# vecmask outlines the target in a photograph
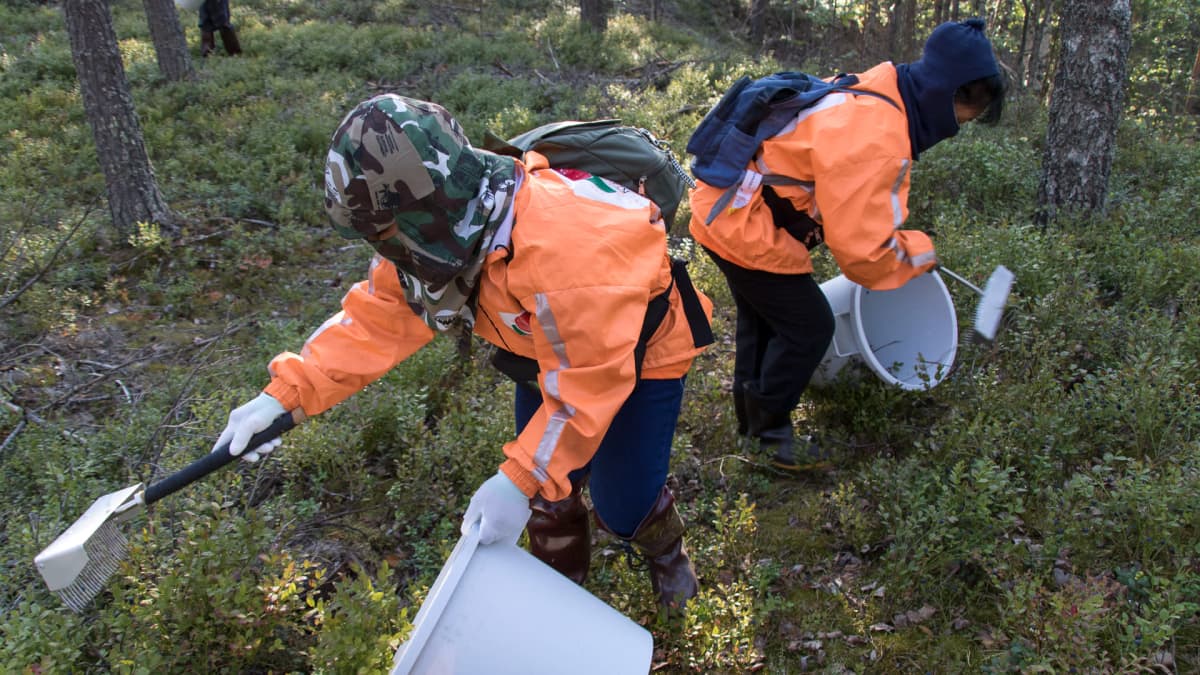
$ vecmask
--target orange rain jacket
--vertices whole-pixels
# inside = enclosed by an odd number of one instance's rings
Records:
[[[650,299],[671,288],[669,313],[649,341],[642,365],[643,379],[681,378],[702,349],[695,347],[677,287],[672,286],[665,230],[657,208],[633,191],[604,189],[592,180],[573,180],[550,168],[542,155],[527,153],[523,181],[515,198],[511,249],[498,249],[488,254],[480,277],[475,333],[492,344],[538,361],[543,404],[518,437],[503,447],[507,458],[499,468],[530,497],[539,492],[551,502],[567,497],[571,489],[567,473],[588,463],[636,383],[634,351]],[[270,362],[271,383],[264,389],[290,411],[300,406],[308,416],[323,412],[374,381],[434,338],[432,330],[409,309],[394,265],[377,255],[373,258],[367,280],[355,284],[342,300],[342,311],[330,318],[308,339],[300,353],[283,352]],[[712,303],[699,293],[706,315],[711,319]]]
[[[931,268],[936,261],[932,241],[923,232],[898,229],[906,218],[912,157],[906,116],[898,88],[895,66],[885,62],[859,75],[860,83],[855,88],[878,92],[895,102],[900,109],[874,96],[832,93],[798,115],[796,123],[763,143],[760,152],[748,168],[761,174],[777,174],[807,182],[803,185],[773,186],[774,190],[823,226],[826,245],[846,277],[875,291],[893,289]],[[689,230],[695,240],[721,257],[744,268],[783,274],[810,274],[813,270],[808,248],[782,228],[777,227],[758,187],[747,205],[720,213],[709,226],[703,222],[724,190],[700,182],[690,195],[692,214]]]

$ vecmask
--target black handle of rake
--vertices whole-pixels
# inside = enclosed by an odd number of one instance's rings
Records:
[[[145,488],[143,499],[145,504],[149,504],[169,495],[227,465],[238,457],[229,453],[229,444],[225,443],[203,457],[194,461],[183,469]],[[278,437],[295,426],[297,422],[289,411],[277,417],[268,428],[253,435],[246,446],[249,451]]]

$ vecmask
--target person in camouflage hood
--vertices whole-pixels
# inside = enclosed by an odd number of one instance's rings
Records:
[[[591,514],[581,492],[587,487],[596,523],[644,555],[658,601],[671,611],[698,593],[698,581],[683,543],[684,525],[665,481],[688,369],[710,339],[711,302],[691,286],[681,266],[670,261],[660,209],[642,196],[616,184],[574,169],[552,169],[544,156],[531,152],[517,160],[472,148],[455,119],[436,104],[388,94],[365,101],[345,116],[332,138],[325,169],[325,206],[335,228],[344,235],[368,240],[375,250],[367,277],[345,293],[341,310],[310,336],[299,353],[283,352],[269,362],[270,382],[257,398],[233,410],[217,444],[254,461],[280,441],[247,449],[248,440],[286,411],[295,417],[317,415],[359,391],[440,334],[476,335],[496,347],[496,366],[518,382],[514,396],[516,437],[503,446],[504,462],[474,493],[462,522],[464,534],[477,525],[481,543],[515,542],[524,527],[532,554],[578,583],[585,581],[591,560]]]
[[[339,233],[349,239],[366,238],[379,254],[394,264],[402,276],[408,302],[429,327],[439,332],[470,331],[474,325],[472,299],[486,252],[499,226],[511,222],[515,180],[515,160],[472,148],[458,123],[442,106],[386,93],[361,103],[343,119],[333,137],[325,169],[325,208]]]

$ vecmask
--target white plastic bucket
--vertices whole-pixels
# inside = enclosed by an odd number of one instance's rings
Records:
[[[174,0],[176,7],[181,10],[194,11],[198,10],[201,5],[203,4],[204,0]]]
[[[956,356],[958,340],[957,319],[952,299],[940,275],[932,273],[919,275],[897,290],[873,291],[851,281],[842,275],[821,284],[821,288],[832,308],[835,318],[835,335],[811,381],[812,385],[819,386],[833,382],[846,365],[853,361],[862,362],[883,381],[906,390],[926,390],[937,385],[947,376]]]
[[[392,675],[562,675],[644,675],[650,671],[654,640],[648,631],[516,545],[502,543],[480,546],[477,526],[459,540],[417,614],[411,636],[396,652]]]

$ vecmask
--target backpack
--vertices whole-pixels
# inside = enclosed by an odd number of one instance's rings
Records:
[[[531,150],[546,156],[551,167],[577,169],[612,181],[648,198],[660,208],[666,226],[669,232],[679,206],[687,189],[694,186],[694,182],[677,160],[667,144],[654,136],[647,130],[623,125],[616,118],[586,122],[568,121],[550,123],[531,130],[506,141],[489,132],[485,136],[483,148],[495,153],[518,157]]]
[[[776,135],[794,120],[800,111],[817,103],[825,96],[834,92],[871,95],[889,102],[899,110],[899,106],[883,94],[851,88],[859,81],[857,76],[842,74],[828,82],[807,73],[785,71],[754,79],[744,76],[732,85],[713,108],[705,116],[689,139],[686,151],[694,157],[691,166],[692,173],[709,185],[728,189],[715,204],[704,224],[709,224],[734,196],[745,175],[747,164],[755,157],[762,142]],[[801,181],[783,176],[762,176],[762,185],[797,184]]]
[[[695,184],[666,144],[644,129],[625,126],[614,118],[589,122],[563,121],[543,125],[505,141],[489,131],[485,133],[483,148],[494,153],[518,157],[531,150],[546,156],[551,167],[576,169],[607,179],[645,196],[658,206],[668,233],[686,190]],[[650,300],[634,352],[636,376],[640,380],[642,364],[649,341],[667,315],[672,288],[678,288],[682,305],[696,348],[712,344],[714,336],[698,295],[686,271],[686,261],[672,259],[670,264],[672,280],[667,290]],[[498,347],[492,359],[493,366],[522,386],[536,388],[539,366],[536,361]]]

